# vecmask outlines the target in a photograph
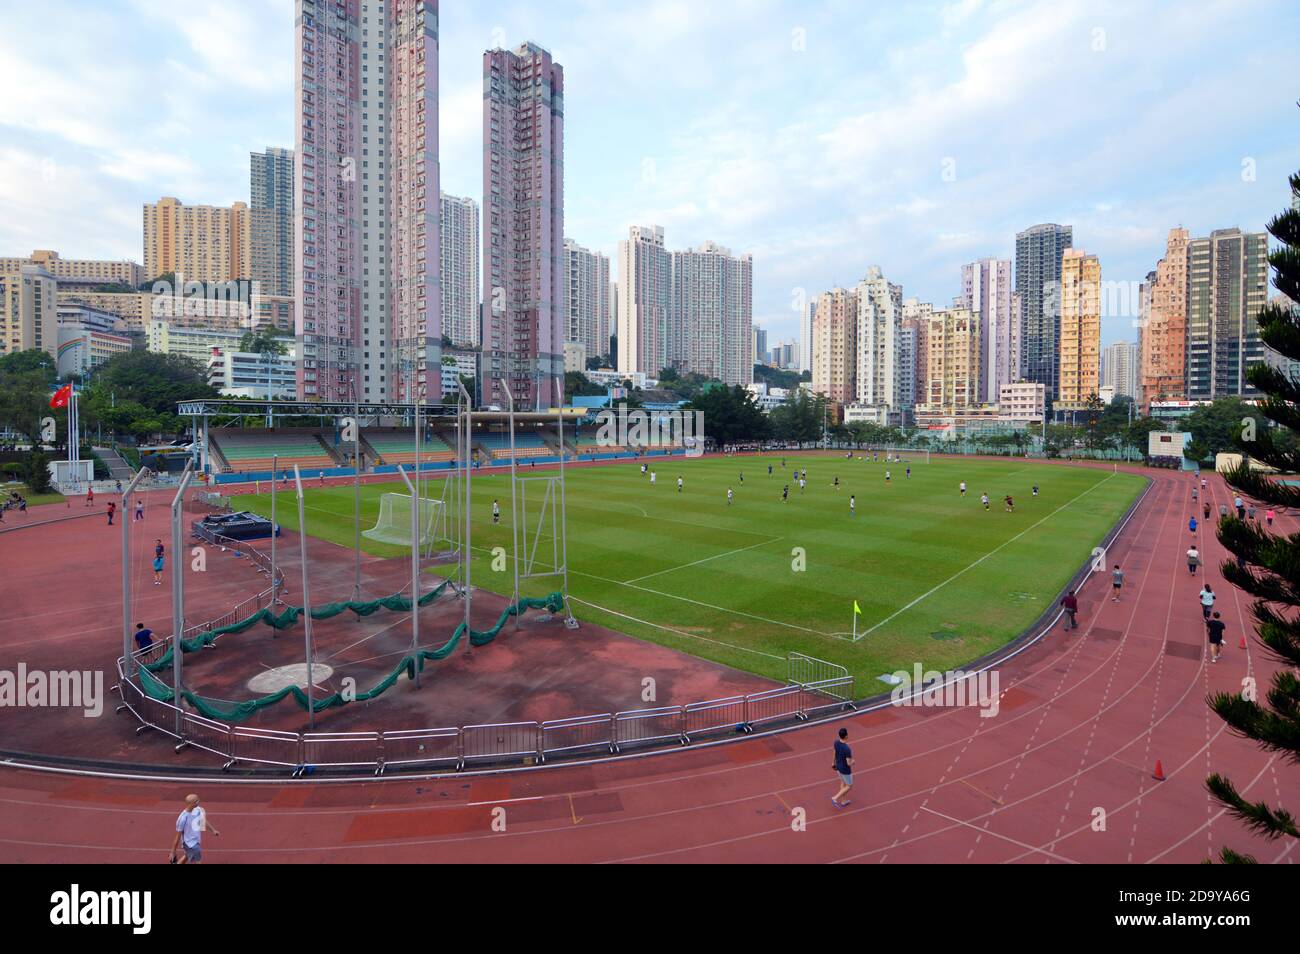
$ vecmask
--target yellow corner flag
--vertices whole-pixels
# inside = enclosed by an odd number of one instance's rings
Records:
[[[856,599],[854,601],[853,608],[855,616],[863,613]]]

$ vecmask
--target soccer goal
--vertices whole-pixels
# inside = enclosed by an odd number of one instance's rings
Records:
[[[380,511],[377,523],[373,528],[363,531],[362,535],[375,541],[403,546],[411,546],[412,498],[409,494],[383,493],[380,499]],[[435,538],[439,514],[443,504],[442,500],[421,497],[419,519],[420,546],[430,545]]]

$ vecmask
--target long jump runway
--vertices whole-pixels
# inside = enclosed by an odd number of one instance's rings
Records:
[[[184,794],[197,789],[220,836],[205,838],[205,859],[214,862],[962,862],[1089,863],[1198,862],[1229,846],[1266,862],[1294,863],[1294,840],[1271,843],[1250,834],[1208,795],[1203,780],[1214,770],[1229,775],[1245,798],[1296,807],[1300,769],[1231,734],[1204,701],[1215,691],[1238,691],[1248,676],[1264,691],[1277,663],[1264,657],[1250,629],[1249,604],[1217,571],[1226,554],[1209,529],[1196,534],[1206,566],[1194,577],[1187,571],[1188,517],[1199,509],[1190,475],[1143,470],[1155,483],[1107,557],[1127,571],[1122,602],[1111,602],[1108,573],[1094,575],[1080,595],[1080,629],[1067,633],[1058,629],[1000,668],[1001,711],[983,719],[978,708],[887,708],[771,736],[635,759],[439,780],[254,783],[132,781],[11,768],[0,774],[0,862],[164,862],[176,819]],[[851,805],[834,808],[831,745],[836,728],[847,726],[857,763]],[[1209,664],[1197,594],[1206,579],[1214,586],[1228,631],[1222,660]],[[1213,507],[1231,501],[1232,491],[1215,475],[1205,493]],[[1295,531],[1297,520],[1284,516],[1281,529]],[[1152,777],[1158,759],[1165,779]]]

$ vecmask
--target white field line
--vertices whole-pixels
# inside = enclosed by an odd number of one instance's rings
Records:
[[[713,639],[637,618],[578,598],[570,595],[569,600],[595,609],[608,614],[688,638],[706,642],[736,650],[777,660],[783,660],[783,657],[750,648]]]
[[[820,636],[830,636],[834,635],[814,629],[764,617],[729,608],[718,606],[689,598],[625,582],[602,577],[576,570],[569,570],[570,573],[612,584],[627,587],[667,598],[689,603],[732,615],[740,616],[766,623]]]
[[[1088,488],[1047,515],[943,581],[863,632],[861,636],[865,637],[930,596],[951,582],[986,560],[1074,503],[1111,479],[1116,475],[1113,473]]]
[[[678,566],[672,567],[626,581],[626,583],[632,583],[695,566],[711,561],[764,546],[770,543],[779,541],[785,538],[777,536],[750,546],[735,549],[722,553]]]

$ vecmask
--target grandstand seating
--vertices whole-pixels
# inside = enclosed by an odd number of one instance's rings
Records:
[[[296,431],[279,431],[271,433],[224,428],[211,430],[209,440],[215,447],[231,472],[251,472],[272,471],[274,462],[283,471],[292,469],[295,463],[305,474],[339,466],[315,433]]]
[[[412,431],[384,430],[371,429],[363,431],[363,438],[378,456],[377,463],[385,465],[409,465],[415,462],[414,436]],[[455,451],[445,440],[435,435],[426,435],[426,439],[421,448],[420,456],[421,464],[455,460]]]
[[[557,453],[554,448],[543,440],[537,433],[517,432],[515,438],[516,457],[521,458],[553,456]],[[508,460],[510,456],[510,438],[507,432],[482,431],[475,433],[474,439],[477,444],[488,451],[495,460]]]

